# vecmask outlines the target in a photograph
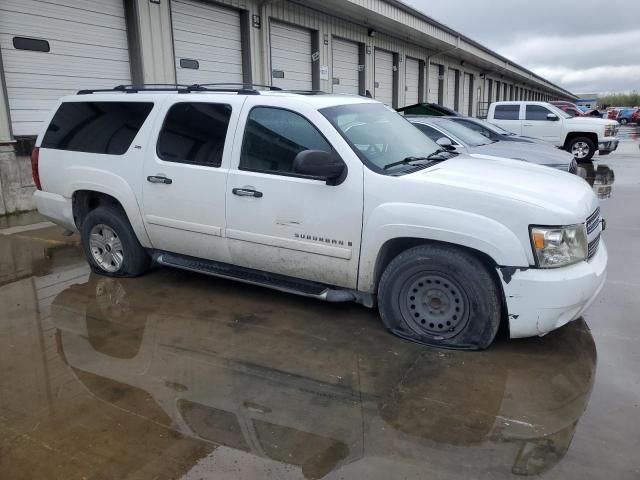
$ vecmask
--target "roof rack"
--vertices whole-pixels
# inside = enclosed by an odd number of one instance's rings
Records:
[[[175,91],[179,93],[185,93],[209,91],[210,92],[235,92],[239,94],[254,95],[261,93],[255,87],[267,88],[271,91],[281,91],[282,89],[278,87],[268,85],[245,83],[208,83],[206,84],[163,84],[119,85],[110,89],[84,89],[77,92],[78,95],[83,95],[96,93],[111,92],[136,93],[146,91]]]

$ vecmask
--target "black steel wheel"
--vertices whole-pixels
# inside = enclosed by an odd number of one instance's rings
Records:
[[[380,315],[385,327],[398,336],[420,343],[447,348],[474,350],[487,348],[495,338],[502,315],[502,292],[496,276],[485,263],[470,251],[455,246],[443,244],[429,244],[408,249],[392,260],[382,274],[378,287],[378,303]]]

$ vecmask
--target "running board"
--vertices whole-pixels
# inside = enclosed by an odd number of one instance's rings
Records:
[[[323,284],[314,282],[237,266],[219,262],[166,252],[159,252],[154,256],[156,262],[162,265],[222,278],[234,280],[253,285],[262,286],[280,291],[331,302],[339,302],[360,301],[360,296],[357,292],[345,289],[335,289]]]

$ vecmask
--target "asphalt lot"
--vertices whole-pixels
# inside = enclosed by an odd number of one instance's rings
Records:
[[[385,332],[374,312],[354,304],[333,305],[175,270],[159,269],[139,279],[115,280],[90,274],[74,236],[66,238],[58,227],[0,230],[0,479],[321,479],[392,479],[515,478],[526,475],[549,479],[640,479],[640,256],[637,251],[640,235],[640,128],[627,127],[622,129],[620,150],[581,169],[601,198],[610,257],[608,281],[603,292],[583,318],[545,337],[514,341],[501,338],[488,351],[479,353],[441,351],[408,343]]]

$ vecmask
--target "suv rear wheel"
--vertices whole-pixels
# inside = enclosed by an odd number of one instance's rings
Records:
[[[487,348],[493,341],[498,330],[502,313],[501,292],[492,275],[483,263],[467,251],[452,246],[440,245],[428,245],[411,248],[393,259],[383,273],[378,290],[378,304],[381,318],[386,328],[396,335],[420,343],[447,348],[474,350]]]
[[[116,277],[131,277],[140,275],[148,270],[152,260],[139,242],[123,211],[119,208],[107,206],[101,206],[89,212],[81,226],[81,232],[82,244],[88,261],[93,271],[99,274]]]
[[[596,149],[595,145],[591,139],[587,137],[577,137],[571,140],[570,140],[567,146],[567,151],[573,154],[574,157],[578,163],[590,161],[595,153]]]

